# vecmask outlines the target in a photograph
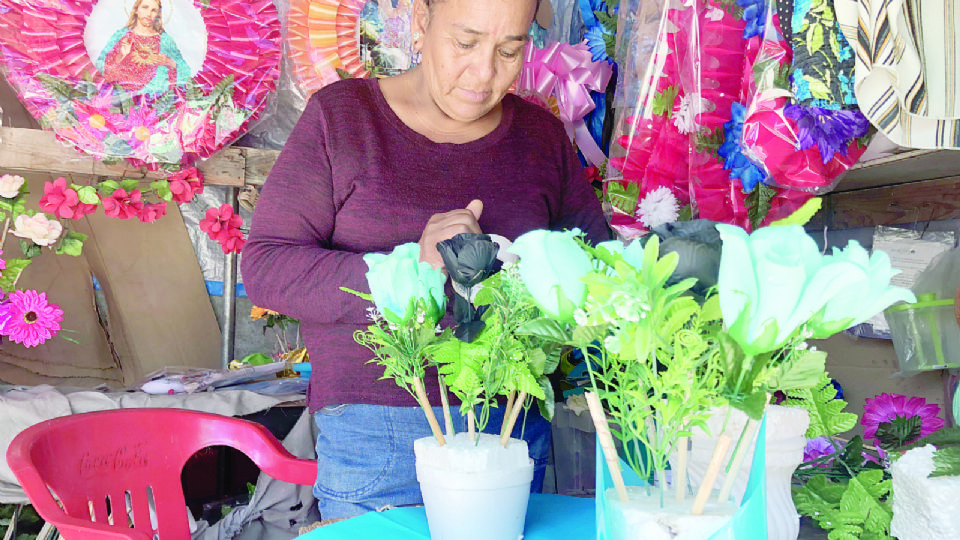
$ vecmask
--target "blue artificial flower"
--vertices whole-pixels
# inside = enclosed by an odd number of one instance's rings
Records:
[[[589,27],[583,35],[592,54],[592,61],[597,62],[604,60],[612,63],[612,60],[607,53],[606,44],[604,38],[605,35],[611,35],[600,25]]]
[[[766,174],[746,157],[742,153],[741,141],[743,125],[746,110],[745,106],[739,103],[732,103],[731,108],[731,120],[724,124],[725,141],[718,150],[718,154],[724,158],[724,169],[730,171],[729,175],[730,179],[740,179],[744,192],[749,193],[753,191],[759,183],[766,179]]]
[[[766,0],[736,0],[737,5],[743,8],[742,20],[746,22],[746,26],[743,32],[743,38],[748,39],[755,36],[762,35],[766,22],[766,13],[767,11]]]
[[[799,150],[805,150],[816,144],[824,164],[830,161],[837,152],[846,155],[847,147],[852,140],[866,134],[869,128],[869,122],[859,109],[837,111],[815,107],[791,104],[784,107],[784,115],[796,121],[798,129],[798,144]]]
[[[579,5],[581,13],[581,17],[585,26],[589,28],[599,25],[599,23],[593,13],[599,11],[606,13],[608,9],[604,0],[579,0]]]

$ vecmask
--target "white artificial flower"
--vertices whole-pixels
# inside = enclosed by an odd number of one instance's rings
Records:
[[[697,130],[697,125],[695,121],[695,117],[700,111],[700,95],[697,91],[688,95],[681,96],[680,101],[675,108],[672,114],[673,123],[681,134],[688,134]]]
[[[6,174],[7,175],[0,176],[0,197],[9,198],[14,198],[18,196],[21,187],[25,181],[22,176]]]
[[[567,398],[565,405],[567,409],[579,416],[584,412],[588,411],[589,407],[584,394],[574,394]]]
[[[718,21],[722,19],[724,15],[724,11],[716,6],[711,6],[706,13],[706,18],[712,21]]]
[[[675,197],[668,187],[660,187],[647,194],[639,204],[637,211],[643,224],[649,228],[676,221],[679,216],[679,205]]]
[[[55,220],[49,220],[46,215],[41,212],[32,217],[25,214],[20,215],[15,219],[13,235],[30,240],[40,246],[47,246],[52,244],[58,239],[61,234],[63,229],[61,224]]]

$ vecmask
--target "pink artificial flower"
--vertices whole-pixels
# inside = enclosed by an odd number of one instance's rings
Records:
[[[45,293],[29,290],[11,292],[0,304],[0,335],[6,336],[13,342],[20,343],[29,348],[43,343],[57,334],[61,328],[59,323],[63,320],[63,311],[55,304],[49,303]]]
[[[60,177],[53,182],[45,182],[44,189],[44,194],[40,200],[39,204],[41,211],[52,213],[58,218],[73,219],[78,219],[96,209],[96,205],[85,204],[80,201],[77,191],[67,186],[66,178]]]
[[[242,218],[238,214],[234,214],[233,210],[229,204],[224,204],[217,208],[211,208],[206,211],[206,217],[199,222],[201,230],[207,233],[210,238],[222,244],[228,240],[231,236],[236,236],[242,223]]]
[[[0,271],[5,270],[6,268],[6,264],[5,260],[1,259],[0,260]],[[4,254],[3,253],[3,251],[1,248],[0,250],[0,255]]]
[[[167,210],[167,202],[160,202],[162,203],[148,204],[144,204],[137,217],[142,223],[151,223],[164,216]]]
[[[169,185],[174,201],[181,203],[189,202],[197,194],[202,193],[204,186],[202,173],[195,167],[187,167],[168,177]]]
[[[141,200],[141,193],[139,189],[135,189],[129,194],[122,188],[117,188],[110,196],[101,198],[105,214],[109,217],[114,217],[122,219],[128,219],[140,215],[144,204]]]
[[[940,408],[937,404],[928,404],[924,398],[916,397],[908,397],[898,394],[883,393],[877,396],[865,399],[864,412],[860,423],[864,426],[864,440],[876,439],[876,432],[879,424],[892,421],[899,417],[908,418],[918,415],[921,419],[921,437],[925,437],[942,428],[945,420],[939,418]]]
[[[219,241],[222,249],[225,254],[232,252],[240,253],[245,244],[245,240],[242,235],[242,232],[238,229],[234,229],[231,234]]]

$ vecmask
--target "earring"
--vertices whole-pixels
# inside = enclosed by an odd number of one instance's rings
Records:
[[[417,43],[420,41],[421,34],[418,32],[414,32],[412,35],[413,42],[416,44]]]

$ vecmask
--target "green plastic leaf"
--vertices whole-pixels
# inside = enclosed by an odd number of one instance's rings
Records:
[[[815,386],[824,372],[827,353],[823,351],[812,351],[808,349],[800,353],[798,357],[792,361],[780,365],[773,368],[768,383],[770,389],[785,391],[804,388],[810,388]]]
[[[99,204],[100,200],[97,194],[97,189],[90,185],[81,187],[79,186],[75,187],[80,201],[85,204]]]
[[[955,447],[940,448],[934,455],[934,462],[935,468],[934,472],[930,474],[930,477],[949,476],[960,476],[960,447]]]
[[[799,208],[785,218],[775,221],[770,224],[772,226],[799,225],[806,225],[822,207],[822,197],[814,197],[809,199]]]
[[[23,239],[18,239],[18,243],[24,258],[27,259],[31,259],[38,256],[42,253],[41,247],[31,241],[31,243]]]
[[[262,353],[253,353],[248,355],[241,359],[241,363],[248,364],[253,366],[269,364],[274,361],[267,355]]]
[[[672,85],[655,95],[653,103],[653,112],[655,115],[664,116],[669,119],[672,115],[675,101],[680,89],[678,86]]]
[[[921,418],[918,414],[910,417],[897,416],[891,421],[879,423],[876,432],[876,438],[879,440],[881,448],[885,450],[892,450],[901,448],[906,444],[919,438],[921,434]]]
[[[159,198],[163,200],[168,202],[172,200],[172,193],[169,187],[169,181],[165,180],[159,180],[149,184],[150,189],[154,190]]]
[[[824,372],[820,379],[814,387],[787,391],[786,405],[801,407],[808,411],[810,418],[810,425],[806,433],[807,438],[815,438],[821,436],[833,436],[848,431],[856,425],[857,417],[854,413],[842,412],[848,403],[840,399],[836,399],[837,392],[828,375]]]
[[[87,239],[87,235],[69,230],[61,239],[56,248],[55,252],[58,254],[65,254],[73,256],[80,256],[82,251],[83,244]]]
[[[10,292],[15,289],[13,286],[21,272],[29,265],[31,261],[27,259],[11,259],[6,261],[6,267],[0,274],[0,288],[5,292]]]
[[[562,323],[546,317],[535,319],[522,324],[516,329],[515,333],[519,335],[529,335],[539,337],[548,341],[563,342],[567,341],[567,332],[565,327]]]
[[[119,187],[125,190],[128,194],[135,190],[139,188],[140,184],[139,180],[133,179],[124,179],[120,182]]]
[[[612,206],[628,215],[633,215],[637,207],[640,189],[640,184],[633,182],[628,182],[612,181],[607,184],[606,189],[606,196]]]
[[[111,180],[107,180],[100,182],[97,186],[98,191],[105,196],[111,196],[116,189],[120,188],[120,184],[118,182]]]

